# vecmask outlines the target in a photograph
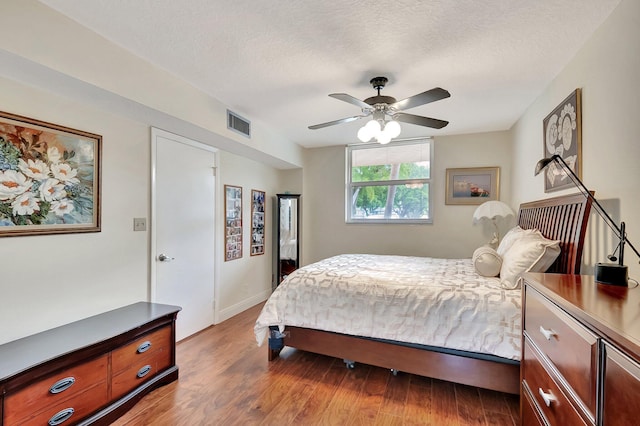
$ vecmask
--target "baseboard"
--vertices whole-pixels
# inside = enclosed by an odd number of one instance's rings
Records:
[[[216,314],[214,320],[216,325],[217,324],[224,321],[254,306],[259,303],[266,301],[271,293],[270,289],[242,301],[229,307],[222,309],[216,310]]]

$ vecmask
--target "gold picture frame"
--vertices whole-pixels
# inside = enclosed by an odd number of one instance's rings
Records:
[[[101,158],[102,136],[96,134],[6,112],[0,112],[0,237],[41,235],[50,234],[101,232]]]
[[[488,201],[499,199],[499,183],[500,167],[476,167],[474,168],[450,168],[446,169],[446,189],[445,204],[450,205],[478,205]]]

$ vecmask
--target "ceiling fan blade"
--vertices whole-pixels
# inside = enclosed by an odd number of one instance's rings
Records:
[[[404,113],[397,113],[393,115],[393,119],[397,121],[418,125],[438,129],[445,127],[450,122],[446,121],[432,118],[410,114]]]
[[[446,90],[438,87],[396,102],[388,106],[396,110],[403,110],[411,108],[433,102],[444,99],[450,97],[450,93]]]
[[[360,107],[364,109],[368,109],[372,106],[368,104],[363,101],[345,93],[332,93],[334,94],[329,94],[329,96],[334,98]]]
[[[334,125],[354,121],[360,118],[365,117],[367,116],[365,115],[360,115],[358,116],[354,116],[336,120],[324,123],[308,126],[308,128],[314,130]]]

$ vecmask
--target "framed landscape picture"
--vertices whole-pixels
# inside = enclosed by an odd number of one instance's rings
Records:
[[[101,150],[102,136],[95,134],[0,111],[0,237],[51,234],[93,232],[100,232],[100,206]]]
[[[478,205],[487,201],[499,199],[499,167],[479,167],[475,168],[454,168],[446,169],[446,189],[445,204],[454,205]]]
[[[547,158],[556,154],[560,155],[575,174],[582,180],[581,165],[581,154],[582,143],[581,120],[581,89],[576,89],[543,120],[544,139],[543,146],[544,153],[543,158]],[[545,193],[572,187],[573,183],[559,164],[552,162],[545,170],[544,189]]]

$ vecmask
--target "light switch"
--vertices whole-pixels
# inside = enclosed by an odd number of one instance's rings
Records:
[[[136,231],[146,231],[146,218],[134,218],[133,221],[133,230]]]

